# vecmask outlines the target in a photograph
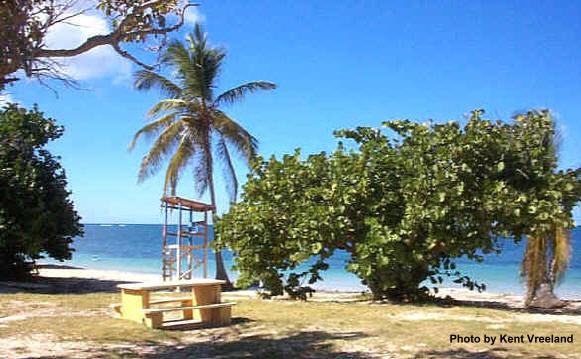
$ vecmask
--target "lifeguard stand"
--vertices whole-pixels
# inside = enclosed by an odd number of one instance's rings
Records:
[[[171,280],[192,279],[194,270],[202,266],[203,277],[207,279],[208,271],[207,267],[208,259],[208,212],[213,211],[213,206],[198,202],[174,196],[164,196],[161,200],[164,213],[162,262],[162,276],[164,281]],[[174,226],[168,223],[172,216],[170,210],[177,210],[177,224]],[[194,213],[203,214],[203,219],[195,221]],[[185,214],[188,224],[183,224]],[[196,256],[194,251],[198,251]]]

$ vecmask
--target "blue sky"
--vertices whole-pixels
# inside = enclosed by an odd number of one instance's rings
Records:
[[[377,126],[384,120],[398,118],[441,121],[461,120],[470,109],[485,108],[490,117],[506,119],[515,112],[535,107],[550,107],[556,114],[563,135],[561,167],[581,167],[581,122],[578,118],[581,101],[581,2],[487,1],[457,2],[445,1],[284,1],[202,1],[198,13],[190,13],[190,20],[201,20],[214,44],[224,46],[229,53],[218,87],[225,89],[250,80],[270,80],[280,85],[277,91],[253,94],[244,102],[226,110],[260,140],[260,153],[265,156],[281,155],[300,147],[307,153],[332,150],[337,142],[332,136],[332,130],[362,125]],[[74,61],[67,70],[88,90],[59,89],[58,99],[52,92],[29,81],[23,81],[8,89],[11,98],[27,106],[37,102],[43,111],[66,126],[65,136],[50,148],[62,157],[76,205],[85,223],[159,223],[161,218],[158,206],[162,188],[162,175],[138,185],[136,179],[139,162],[147,147],[144,143],[129,154],[127,146],[134,132],[145,123],[144,113],[160,97],[155,93],[138,93],[131,88],[131,72],[136,68],[104,48]],[[52,35],[55,44],[72,45],[91,32],[106,29],[107,24],[101,19],[88,16],[80,34],[63,30]],[[178,192],[181,196],[194,197],[193,184],[185,176]],[[218,180],[219,210],[228,208],[222,182]],[[191,22],[174,37],[181,38],[192,27]],[[245,180],[245,170],[238,165],[240,179]],[[577,209],[576,218],[581,221],[581,212]]]

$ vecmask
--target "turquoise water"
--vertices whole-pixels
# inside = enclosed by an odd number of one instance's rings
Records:
[[[90,268],[138,272],[156,274],[161,274],[161,225],[140,225],[130,224],[124,225],[86,224],[84,238],[76,239],[73,246],[76,250],[71,261],[65,261],[66,264]],[[458,260],[458,269],[480,282],[486,283],[489,291],[518,294],[523,294],[524,288],[519,277],[519,266],[524,250],[524,241],[517,245],[507,240],[503,245],[503,252],[499,255],[488,255],[483,263],[475,263],[462,259]],[[343,269],[349,256],[343,252],[338,252],[330,259],[330,269],[324,273],[324,281],[317,284],[316,288],[330,290],[351,290],[358,291],[366,289],[359,282],[358,278]],[[577,249],[581,248],[581,226],[573,229],[573,254],[569,270],[557,293],[564,298],[573,299],[581,299],[581,256],[575,255]],[[228,267],[232,266],[232,254],[227,252],[223,256]],[[214,273],[215,263],[212,255],[210,255],[209,272]],[[450,282],[445,282],[443,286],[459,286]],[[236,278],[236,273],[230,271],[231,278]]]

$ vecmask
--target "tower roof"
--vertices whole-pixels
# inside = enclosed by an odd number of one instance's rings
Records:
[[[211,211],[214,209],[214,206],[208,204],[187,199],[175,196],[164,196],[160,199],[162,203],[172,206],[180,207],[184,207],[191,210],[200,212]]]

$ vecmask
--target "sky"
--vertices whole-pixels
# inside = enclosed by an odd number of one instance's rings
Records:
[[[436,122],[459,121],[472,109],[484,108],[490,118],[509,119],[514,113],[532,108],[549,108],[554,111],[562,137],[560,167],[581,167],[581,125],[578,108],[581,103],[581,2],[547,1],[305,1],[201,1],[198,9],[188,13],[186,25],[171,37],[182,39],[197,20],[208,30],[210,43],[227,49],[226,62],[218,83],[218,92],[251,80],[269,80],[280,86],[275,91],[254,93],[242,103],[227,107],[226,111],[260,140],[259,153],[266,157],[290,153],[300,146],[303,154],[334,150],[337,141],[332,135],[333,130],[358,126],[379,126],[383,120],[405,118],[420,121],[431,119]],[[66,73],[80,81],[83,90],[63,88],[54,83],[58,95],[30,80],[21,80],[0,97],[0,101],[13,100],[27,107],[36,103],[43,112],[65,126],[65,136],[50,145],[51,151],[60,156],[68,177],[73,199],[84,223],[161,223],[159,200],[162,194],[163,173],[141,184],[137,184],[137,170],[149,144],[143,141],[131,153],[126,148],[132,136],[146,121],[145,113],[161,97],[156,93],[137,92],[132,87],[132,73],[138,68],[107,48],[100,48],[67,62]],[[85,37],[106,32],[109,25],[98,13],[88,13],[77,21],[82,27],[57,28],[49,36],[48,46],[70,47],[80,43]],[[181,196],[196,199],[191,176],[184,176],[177,193]],[[221,213],[228,208],[227,194],[217,171],[218,208]],[[236,167],[243,184],[247,173],[240,162]],[[150,54],[135,50],[142,59],[154,61]],[[581,211],[577,207],[575,217],[581,224]]]

